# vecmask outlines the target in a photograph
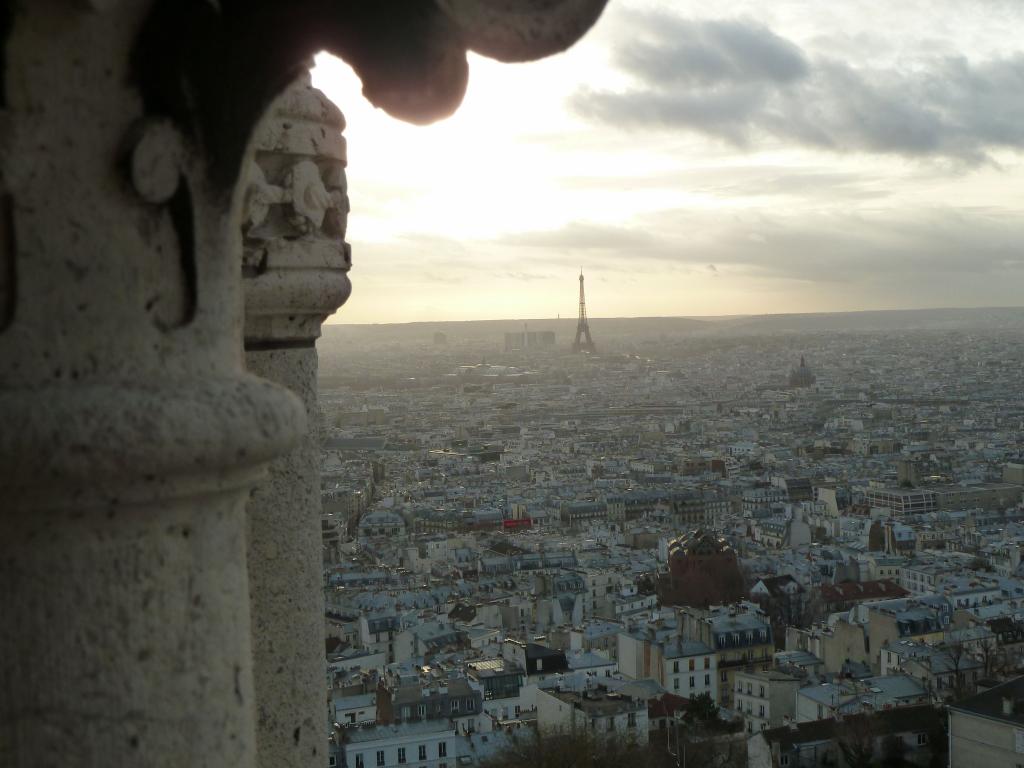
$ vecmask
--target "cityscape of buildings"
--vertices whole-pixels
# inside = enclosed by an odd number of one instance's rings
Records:
[[[0,584],[0,767],[215,768],[898,768],[1024,768],[1024,415],[1019,198],[1020,119],[1007,105],[1024,86],[1016,37],[1024,9],[1012,3],[677,4],[630,0],[426,0],[403,3],[86,1],[4,3],[0,208]]]
[[[462,338],[449,328],[442,342],[414,326],[388,345],[346,343],[345,374],[332,374],[328,334],[321,382],[324,567],[332,761],[348,767],[490,765],[524,739],[571,733],[640,745],[651,764],[711,765],[764,766],[887,765],[1015,765],[1024,728],[1024,529],[1024,402],[1016,382],[1023,359],[1016,334],[994,330],[805,333],[731,336],[680,332],[602,338],[598,322],[589,352],[543,328]]]

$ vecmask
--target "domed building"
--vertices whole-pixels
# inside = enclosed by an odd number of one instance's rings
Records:
[[[807,366],[804,356],[801,356],[799,367],[792,369],[789,378],[789,386],[793,388],[808,388],[812,386],[816,383],[816,377],[812,370]]]
[[[746,595],[745,583],[735,551],[725,539],[703,529],[698,529],[673,540],[668,547],[668,560],[669,574],[659,583],[659,597],[662,605],[683,605],[702,607],[731,603],[744,599]]]

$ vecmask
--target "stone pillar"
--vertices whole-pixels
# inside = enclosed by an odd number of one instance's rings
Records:
[[[568,47],[595,21],[605,0],[512,0],[484,8],[463,2],[353,3],[304,0],[30,0],[0,3],[0,507],[0,766],[251,766],[257,755],[247,557],[283,573],[258,587],[260,598],[292,620],[293,633],[317,640],[316,674],[322,676],[322,648],[308,620],[320,609],[319,564],[306,523],[298,540],[253,533],[264,553],[247,551],[245,502],[269,462],[288,452],[305,427],[312,400],[314,326],[345,298],[344,187],[339,139],[314,120],[283,120],[277,133],[299,143],[264,144],[247,207],[247,239],[267,244],[248,253],[251,364],[303,391],[307,406],[285,389],[245,371],[240,265],[242,196],[236,189],[253,126],[307,57],[325,48],[353,64],[369,100],[401,118],[426,123],[452,113],[465,93],[468,48],[508,61],[533,59]],[[327,707],[322,695],[301,712],[267,693],[268,739],[287,729],[286,738],[322,751],[320,736],[303,734],[307,717],[319,730]],[[296,454],[279,467],[253,507],[282,510],[280,485],[305,466]],[[287,659],[304,677],[314,666],[312,653]],[[258,601],[258,613],[279,631],[285,619]],[[288,226],[299,243],[287,258],[279,248]],[[286,115],[305,116],[302,105],[284,108]],[[285,692],[290,680],[260,687]],[[258,649],[261,665],[278,651]]]
[[[37,0],[4,8],[4,86],[0,99],[0,471],[0,766],[250,766],[256,757],[244,503],[270,460],[286,452],[306,426],[304,409],[293,394],[245,371],[242,353],[242,292],[238,272],[240,197],[210,184],[203,148],[167,120],[150,117],[130,73],[134,40],[149,7],[145,2],[94,4]]]
[[[249,533],[248,553],[257,711],[258,764],[267,768],[323,768],[327,760],[324,614],[316,353],[314,345],[323,321],[349,297],[349,251],[344,239],[348,207],[345,171],[344,119],[338,109],[309,84],[308,76],[288,89],[272,106],[254,135],[254,155],[249,167],[244,222],[245,347],[248,370],[295,391],[305,404],[309,429],[296,449],[272,464],[269,476],[258,488],[248,503]]]

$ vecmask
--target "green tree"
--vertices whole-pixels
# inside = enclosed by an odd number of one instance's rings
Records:
[[[689,711],[695,719],[704,722],[715,720],[718,718],[719,707],[712,697],[707,691],[692,698]]]
[[[844,763],[849,768],[872,768],[876,765],[873,758],[874,748],[874,738],[872,718],[868,715],[854,715],[843,718],[836,726],[836,741]]]
[[[885,738],[883,745],[883,759],[882,764],[883,768],[903,768],[908,765],[906,758],[906,744],[899,736],[892,734]]]
[[[620,738],[595,736],[585,729],[572,733],[540,733],[533,729],[516,732],[509,748],[492,758],[482,763],[482,768],[620,768],[625,765],[634,768],[671,768],[674,763],[664,749],[651,745],[640,745]]]

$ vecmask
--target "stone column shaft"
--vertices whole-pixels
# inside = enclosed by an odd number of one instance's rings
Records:
[[[348,206],[344,173],[345,156],[341,113],[304,78],[281,95],[255,133],[255,158],[250,168],[244,256],[246,303],[245,344],[248,370],[295,392],[304,404],[309,428],[294,451],[273,463],[267,479],[259,485],[248,504],[249,532],[248,548],[257,711],[258,764],[266,768],[321,768],[327,763],[327,717],[319,440],[315,342],[323,320],[347,299],[349,255],[343,239]]]
[[[0,274],[0,426],[0,765],[15,768],[45,766],[252,766],[256,752],[244,503],[269,460],[285,452],[304,428],[302,406],[289,392],[245,372],[241,355],[242,297],[237,261],[240,200],[209,184],[207,159],[170,121],[148,115],[129,71],[133,46],[150,4],[115,2],[104,14],[80,3],[39,0],[5,8],[5,88],[0,119]]]

